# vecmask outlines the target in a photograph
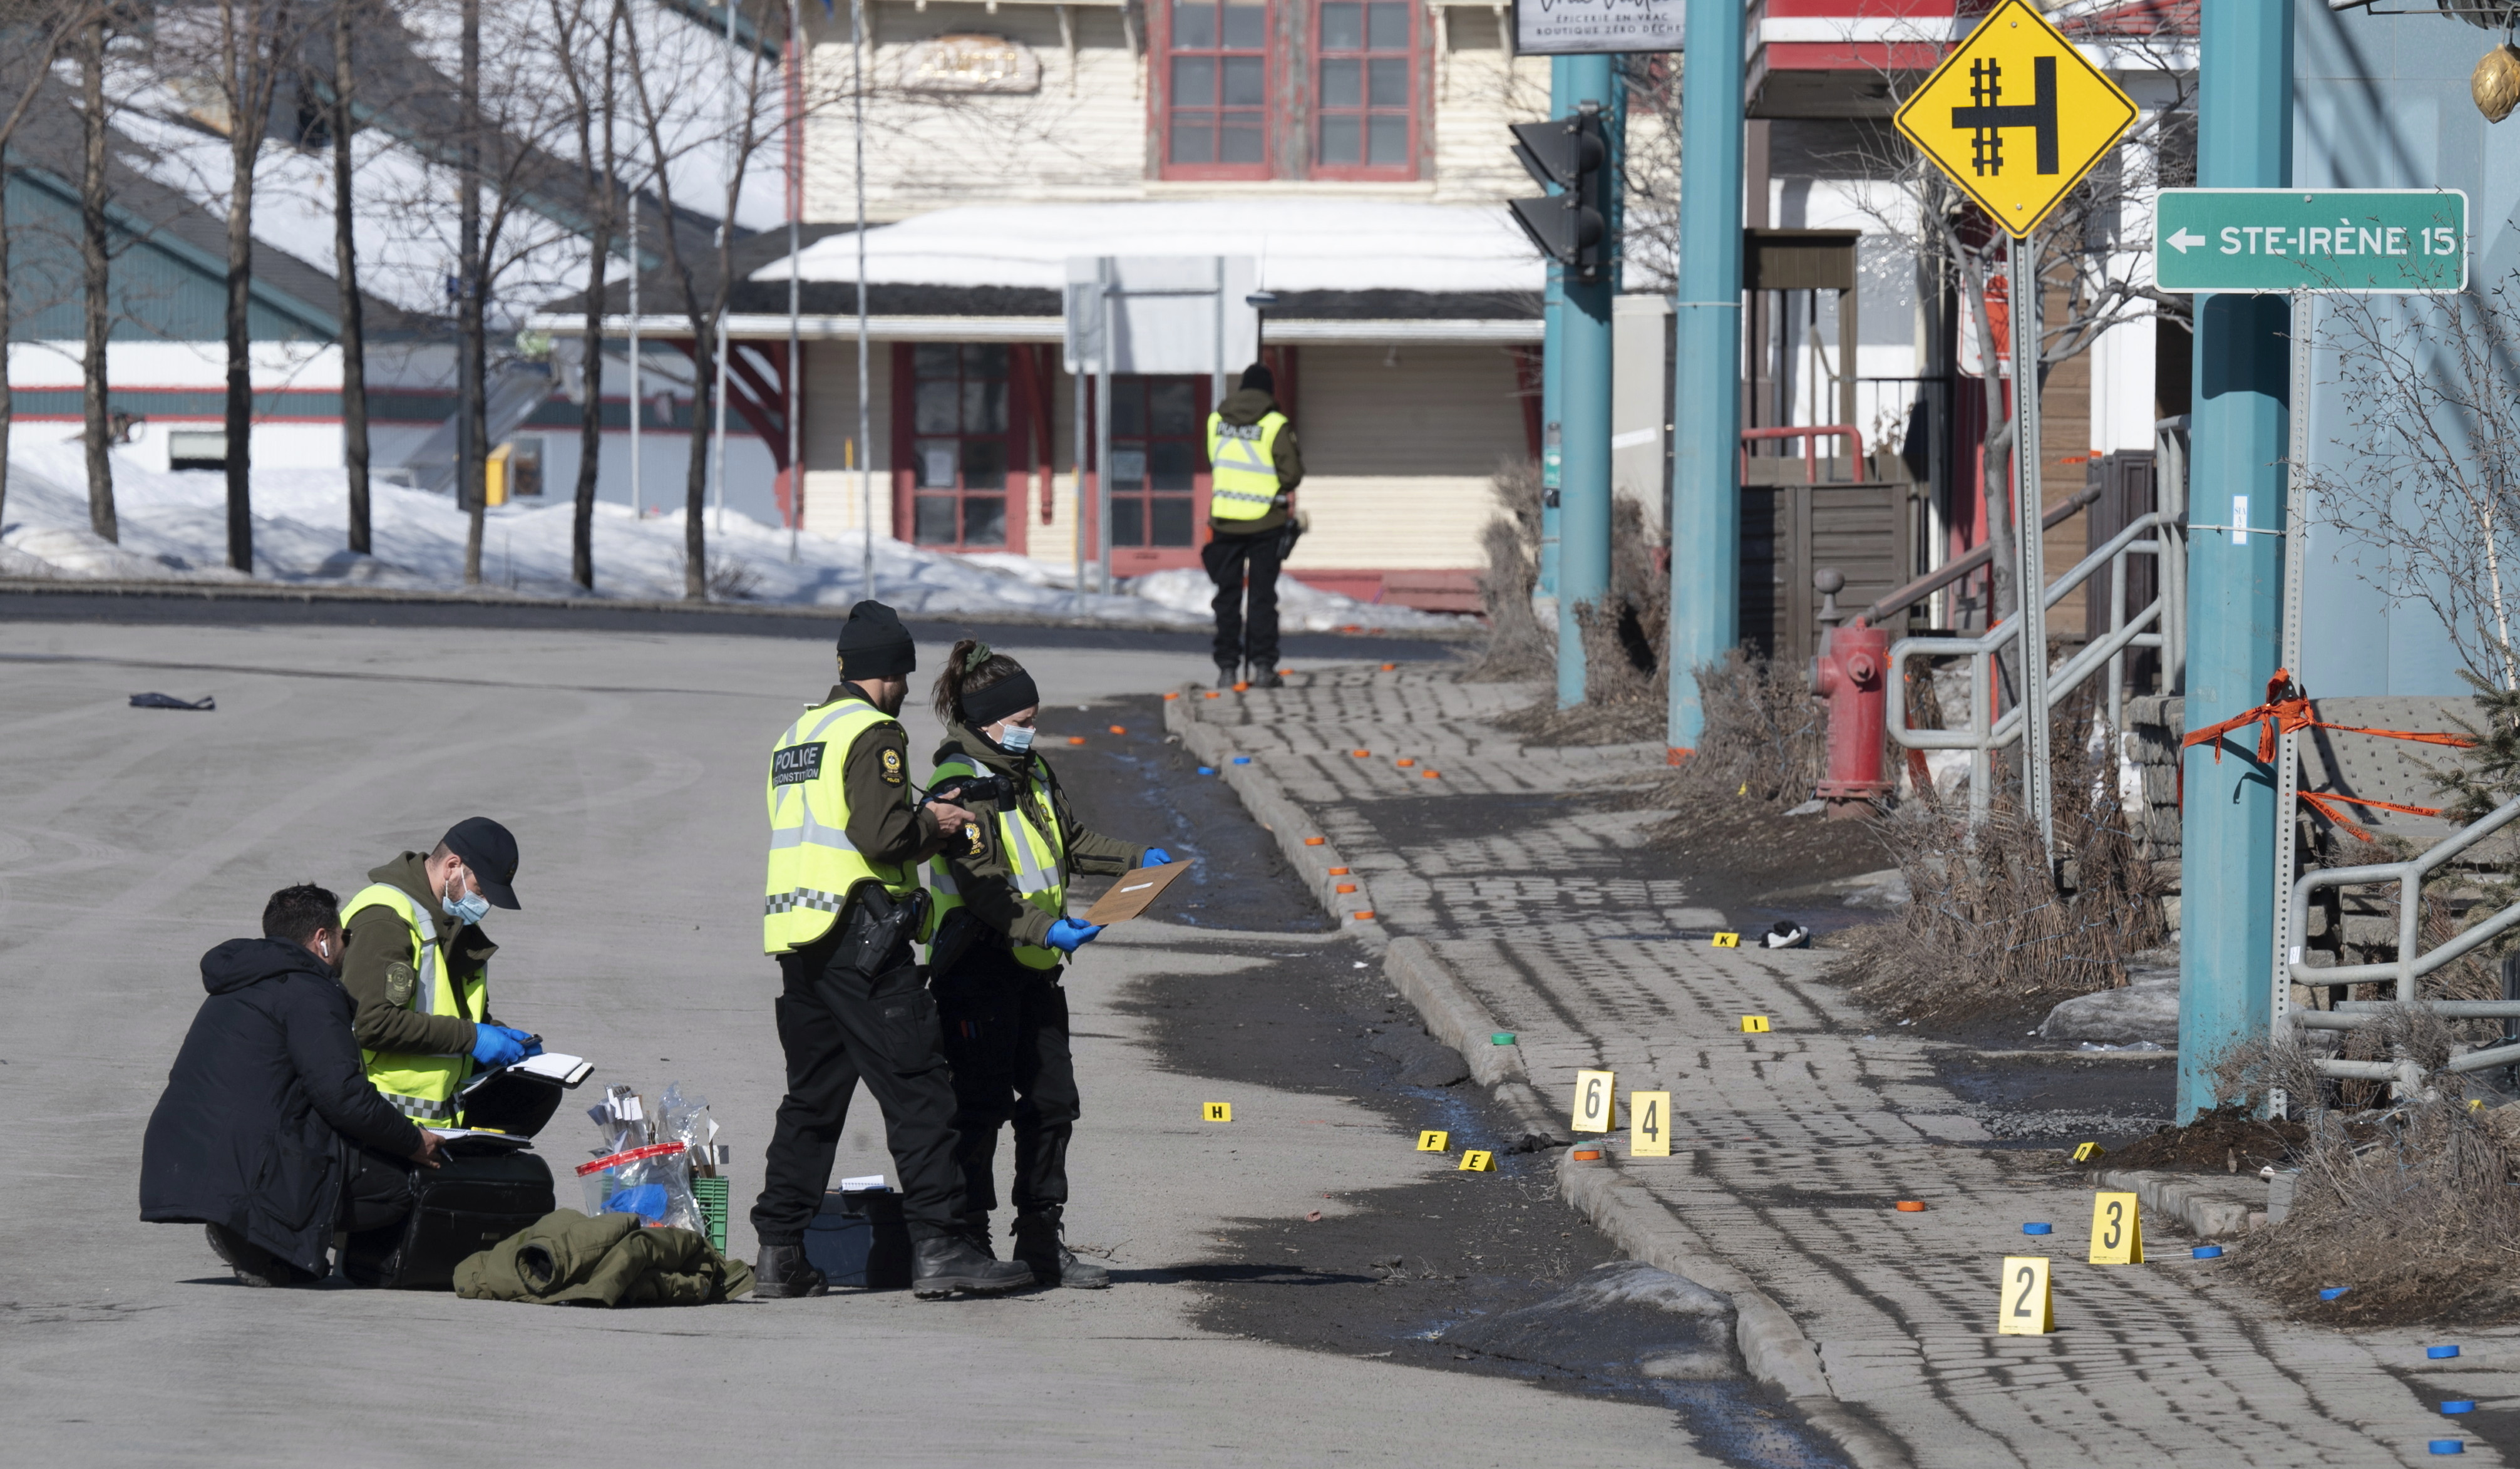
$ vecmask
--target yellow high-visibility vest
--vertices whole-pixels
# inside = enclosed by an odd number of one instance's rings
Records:
[[[412,935],[411,965],[418,980],[408,1006],[417,1013],[462,1018],[480,1025],[486,1014],[486,966],[468,977],[454,977],[431,918],[400,888],[380,882],[358,892],[344,908],[345,925],[368,907],[387,907],[400,918]],[[416,1123],[444,1126],[462,1125],[459,1090],[475,1069],[470,1053],[436,1055],[362,1050],[367,1077],[388,1102]]]
[[[765,794],[771,829],[765,893],[764,952],[775,955],[806,947],[828,933],[857,883],[875,881],[898,900],[918,889],[915,866],[872,863],[859,852],[846,834],[850,816],[843,775],[853,745],[868,732],[899,722],[853,695],[811,709],[781,736],[772,753]]]
[[[1269,513],[1282,491],[1274,462],[1274,441],[1288,421],[1282,413],[1273,410],[1251,425],[1231,425],[1212,412],[1207,425],[1207,450],[1212,469],[1210,518],[1218,521],[1258,520]]]
[[[1052,814],[1052,830],[1045,832],[1035,825],[1020,802],[1010,802],[997,815],[997,833],[1013,870],[1013,879],[1022,900],[1057,919],[1066,917],[1066,896],[1062,872],[1062,854],[1050,785],[1036,763],[1030,786],[1044,812]],[[965,904],[945,855],[932,858],[931,885],[935,902],[934,922],[940,926],[946,913]],[[987,774],[969,759],[958,757],[939,762],[929,782],[930,787]],[[1014,942],[1011,950],[1020,964],[1040,970],[1056,968],[1062,958],[1058,951],[1047,946]]]

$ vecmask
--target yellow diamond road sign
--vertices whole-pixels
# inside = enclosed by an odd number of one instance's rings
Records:
[[[1934,71],[1895,115],[1898,128],[2010,234],[2026,236],[2118,141],[2138,114],[2131,99],[2028,3],[2003,0]]]

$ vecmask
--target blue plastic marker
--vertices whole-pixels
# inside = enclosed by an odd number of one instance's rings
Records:
[[[2198,1260],[2209,1260],[2222,1258],[2224,1252],[2222,1247],[2214,1245],[2194,1247],[2191,1253],[2192,1258]]]
[[[1197,767],[1197,774],[1205,776],[1211,776],[1216,774],[1215,768],[1208,766],[1202,765]]]
[[[2318,1293],[2321,1302],[2333,1302],[2350,1291],[2351,1287],[2322,1288]]]
[[[2464,1441],[2452,1439],[2453,1440],[2430,1440],[2428,1446],[2430,1453],[2436,1455],[2452,1455],[2464,1454]]]
[[[2470,1400],[2453,1400],[2445,1401],[2441,1404],[2440,1411],[2448,1415],[2469,1414],[2475,1410],[2475,1401]]]
[[[1233,757],[1233,763],[1238,764],[1247,764],[1251,763],[1251,757],[1246,756],[1238,756]]]
[[[2427,1357],[2433,1359],[2456,1358],[2460,1354],[2460,1348],[2455,1345],[2431,1346],[2426,1349]]]
[[[2045,1236],[2052,1233],[2052,1224],[2046,1222],[2026,1222],[2021,1226],[2023,1234],[2034,1236]]]

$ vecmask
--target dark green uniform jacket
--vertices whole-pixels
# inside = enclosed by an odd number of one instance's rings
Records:
[[[389,967],[410,965],[410,935],[398,913],[374,905],[352,919],[347,928],[340,981],[356,1006],[353,1030],[360,1046],[370,1051],[424,1055],[469,1054],[476,1040],[476,1025],[465,1018],[423,1013],[387,997]],[[424,868],[427,853],[407,851],[367,873],[370,882],[390,885],[408,895],[421,912],[431,916],[440,935],[453,923],[432,892]],[[466,926],[448,955],[450,970],[461,984],[478,971],[498,948],[477,927]]]
[[[961,757],[1021,785],[1028,812],[1036,829],[1056,835],[1061,853],[1059,880],[1063,887],[1077,874],[1117,876],[1142,864],[1146,849],[1097,834],[1082,825],[1043,756],[1037,750],[1021,757],[1012,757],[958,721],[935,753],[934,764]],[[1021,943],[1045,946],[1054,916],[1023,900],[996,824],[1004,802],[975,800],[961,803],[984,823],[984,850],[973,856],[966,843],[950,843],[944,855],[964,901],[988,930]],[[1050,788],[1050,809],[1045,811],[1029,783],[1036,772]]]
[[[1258,389],[1237,389],[1215,411],[1225,423],[1247,427],[1257,423],[1271,411],[1282,412],[1271,393]],[[1293,424],[1289,422],[1277,433],[1272,455],[1282,493],[1296,489],[1305,476]],[[1276,531],[1286,524],[1290,512],[1279,505],[1255,520],[1210,521],[1212,533],[1228,536],[1252,536]]]

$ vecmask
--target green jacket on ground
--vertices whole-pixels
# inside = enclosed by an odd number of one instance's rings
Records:
[[[644,1306],[686,1306],[713,1304],[748,1294],[754,1286],[750,1265],[719,1256],[700,1235],[680,1228],[644,1228],[637,1215],[612,1213],[592,1217],[562,1208],[495,1246],[459,1262],[452,1276],[459,1297],[557,1305]]]

